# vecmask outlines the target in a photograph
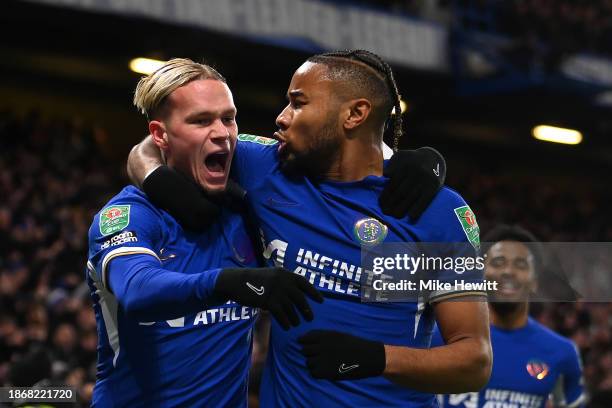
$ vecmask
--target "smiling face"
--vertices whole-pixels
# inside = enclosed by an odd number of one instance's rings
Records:
[[[497,286],[498,290],[490,293],[490,297],[492,301],[503,302],[522,302],[527,301],[530,294],[536,291],[536,286],[534,262],[534,258],[528,247],[523,243],[515,241],[500,241],[495,244],[488,250],[485,262],[485,278],[489,280],[498,282]]]
[[[342,139],[340,130],[339,111],[341,105],[339,100],[334,95],[335,88],[333,82],[326,78],[325,74],[327,69],[324,65],[306,62],[297,70],[293,76],[287,92],[288,104],[279,115],[276,121],[279,131],[275,133],[275,137],[280,141],[279,150],[279,157],[283,166],[286,170],[297,169],[307,174],[320,175],[326,171],[333,161],[334,156],[338,154]]]
[[[212,79],[198,79],[178,88],[169,95],[164,110],[163,119],[151,121],[149,126],[155,142],[165,155],[168,165],[184,173],[209,192],[219,192],[224,190],[228,179],[231,162],[235,148],[238,130],[235,118],[236,110],[230,90],[224,82]]]

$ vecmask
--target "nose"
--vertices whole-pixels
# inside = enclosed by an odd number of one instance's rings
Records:
[[[504,278],[514,278],[516,274],[514,269],[513,267],[509,265],[505,265],[501,270],[500,272],[500,276]]]
[[[290,123],[290,119],[289,106],[288,104],[281,112],[276,119],[276,123],[277,127],[281,130],[285,130],[289,127]]]
[[[213,141],[222,141],[226,140],[230,138],[230,131],[228,127],[224,124],[222,120],[219,119],[215,121],[215,125],[213,133],[212,131],[210,136]]]
[[[488,262],[485,262],[485,268],[484,272],[486,277],[489,279],[495,279],[514,278],[514,272],[511,266],[506,264],[500,265],[494,265]]]

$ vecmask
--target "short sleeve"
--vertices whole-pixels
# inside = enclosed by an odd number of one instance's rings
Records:
[[[438,258],[440,267],[435,270],[434,276],[429,276],[428,279],[435,279],[440,284],[428,294],[429,303],[433,303],[451,298],[462,296],[486,296],[487,287],[484,278],[484,260],[480,255],[480,230],[474,213],[470,207],[460,195],[452,190],[444,188],[434,200],[431,207],[417,223],[424,223],[432,232],[430,236],[426,238],[430,246],[429,255]]]
[[[578,349],[572,342],[568,349],[562,367],[563,371],[560,375],[552,396],[555,406],[569,407],[573,408],[585,406],[584,382],[582,374],[582,364]]]
[[[89,243],[88,268],[93,279],[102,284],[104,288],[108,288],[107,281],[107,268],[110,261],[116,257],[134,254],[147,254],[159,260],[157,255],[162,236],[162,219],[160,214],[141,197],[112,200],[98,213],[97,213],[89,230]]]

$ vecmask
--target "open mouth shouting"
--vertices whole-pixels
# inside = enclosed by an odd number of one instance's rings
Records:
[[[224,189],[228,178],[231,161],[230,152],[229,150],[224,149],[211,152],[204,157],[204,180],[209,189]]]

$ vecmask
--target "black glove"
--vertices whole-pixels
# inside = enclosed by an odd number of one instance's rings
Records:
[[[423,147],[415,150],[401,150],[394,154],[385,168],[383,174],[390,179],[380,196],[379,203],[383,212],[397,218],[401,218],[407,215],[415,222],[429,205],[444,183],[446,174],[446,164],[443,156],[436,150],[430,147]]]
[[[286,330],[292,325],[297,326],[300,322],[298,315],[295,311],[294,306],[298,309],[303,317],[308,321],[313,320],[313,313],[304,295],[319,303],[323,302],[323,296],[303,277],[278,266],[269,268],[228,268],[221,271],[216,282],[214,292],[224,298],[233,300],[240,304],[269,310],[281,326]]]
[[[215,201],[205,195],[203,189],[178,172],[166,166],[160,166],[145,178],[142,185],[143,190],[155,205],[165,210],[175,218],[184,229],[196,232],[203,231],[215,222],[220,215],[222,202]],[[244,190],[230,179],[227,186],[225,195],[240,200],[244,197]]]
[[[302,353],[306,358],[307,366],[312,376],[317,379],[340,380],[352,380],[382,375],[386,366],[385,345],[381,342],[367,340],[347,334],[334,331],[318,330],[312,330],[297,340],[302,346]]]

